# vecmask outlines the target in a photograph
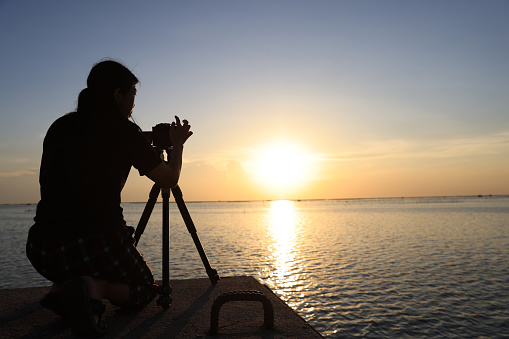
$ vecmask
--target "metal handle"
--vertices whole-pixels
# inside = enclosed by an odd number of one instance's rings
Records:
[[[221,306],[228,302],[233,301],[258,301],[263,304],[264,312],[264,327],[269,330],[274,330],[274,313],[273,306],[269,299],[265,295],[258,291],[231,291],[233,292],[228,292],[221,295],[213,302],[211,316],[211,325],[209,333],[211,335],[217,335],[218,333],[219,313]]]

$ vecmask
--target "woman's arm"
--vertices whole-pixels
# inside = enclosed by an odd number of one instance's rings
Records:
[[[173,147],[169,163],[163,162],[150,171],[146,174],[150,179],[162,187],[169,188],[175,187],[177,184],[180,176],[182,164],[183,146],[186,141],[193,133],[190,129],[191,126],[189,125],[187,120],[184,120],[182,125],[179,118],[175,117],[177,122],[172,122],[170,129],[170,137]]]

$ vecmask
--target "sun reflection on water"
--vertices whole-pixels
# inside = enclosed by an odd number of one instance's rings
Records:
[[[298,234],[301,223],[301,217],[296,206],[294,201],[281,200],[279,201],[272,201],[266,216],[266,222],[268,234],[271,239],[268,246],[268,251],[270,255],[267,259],[268,266],[265,270],[265,275],[266,283],[281,297],[292,307],[296,309],[302,305],[302,299],[299,298],[307,287],[305,284],[305,278],[302,273],[302,262],[299,256]]]

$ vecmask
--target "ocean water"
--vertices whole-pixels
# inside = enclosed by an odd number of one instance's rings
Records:
[[[338,338],[362,337],[377,338],[427,338],[432,337],[455,338],[509,338],[509,196],[453,197],[343,200],[186,203],[209,261],[221,276],[252,275],[265,284],[323,335]],[[49,285],[48,281],[36,274],[24,254],[26,235],[35,211],[35,205],[2,205],[0,209],[0,237],[2,244],[0,255],[0,289]],[[172,279],[207,277],[197,251],[175,204],[170,205],[171,217],[170,274]],[[157,279],[161,279],[161,204],[157,204],[139,246]],[[123,204],[125,217],[130,225],[136,226],[145,204]]]

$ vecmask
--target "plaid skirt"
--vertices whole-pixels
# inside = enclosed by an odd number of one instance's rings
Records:
[[[90,276],[107,281],[127,284],[130,289],[130,298],[127,308],[142,308],[152,301],[156,295],[159,288],[154,279],[153,274],[142,256],[134,245],[134,240],[126,229],[114,234],[95,234],[69,240],[60,240],[54,241],[38,240],[29,235],[26,247],[26,254],[35,269],[45,278],[56,283],[61,283],[72,277]]]

